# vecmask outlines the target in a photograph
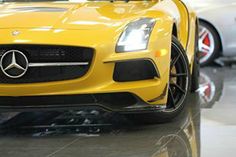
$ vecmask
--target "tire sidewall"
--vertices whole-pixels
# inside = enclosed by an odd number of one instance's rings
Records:
[[[199,33],[198,29],[199,29],[197,25],[195,36],[195,46],[194,59],[192,67],[192,71],[191,84],[191,92],[195,92],[199,87],[199,83],[200,69],[199,56],[199,52],[198,37],[198,33]]]

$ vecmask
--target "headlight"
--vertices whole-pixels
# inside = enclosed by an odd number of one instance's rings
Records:
[[[116,52],[127,52],[134,51],[143,50],[147,49],[148,43],[150,36],[152,30],[155,24],[155,19],[149,18],[143,18],[136,21],[132,22],[128,24],[125,30],[120,37],[117,44],[116,48]]]

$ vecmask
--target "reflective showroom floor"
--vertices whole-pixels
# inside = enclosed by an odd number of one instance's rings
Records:
[[[165,124],[145,125],[134,124],[130,121],[119,115],[107,113],[98,109],[91,109],[50,111],[2,113],[0,115],[0,157],[70,157],[74,156],[79,157],[210,157],[235,156],[236,150],[236,79],[236,68],[232,67],[221,68],[215,67],[202,69],[200,78],[201,84],[197,94],[191,94],[186,102],[187,106],[181,114],[171,122]]]

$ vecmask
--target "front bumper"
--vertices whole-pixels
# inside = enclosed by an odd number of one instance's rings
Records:
[[[29,44],[52,45],[61,45],[61,44],[69,46],[79,46],[90,47],[95,50],[95,55],[89,70],[86,75],[78,79],[60,81],[37,83],[11,84],[0,84],[0,98],[4,100],[6,98],[16,100],[15,103],[20,106],[25,105],[19,103],[23,98],[44,97],[64,96],[101,94],[105,93],[109,94],[116,93],[129,93],[136,96],[148,105],[157,105],[166,104],[167,96],[166,87],[168,83],[169,75],[169,53],[160,57],[155,57],[155,52],[164,49],[170,51],[170,41],[172,35],[168,36],[163,32],[159,32],[159,42],[156,44],[156,36],[151,38],[150,41],[148,50],[139,52],[125,53],[115,53],[115,47],[118,36],[115,38],[111,38],[111,36],[115,36],[113,31],[107,31],[105,36],[104,31],[90,30],[84,30],[80,31],[72,30],[62,30],[58,31],[52,30],[29,30],[31,29],[21,30],[21,35],[16,37],[9,36],[13,30],[8,30],[0,30],[0,32],[5,38],[0,40],[0,44]],[[139,59],[147,59],[152,60],[155,65],[158,69],[159,74],[159,78],[138,81],[124,82],[118,82],[114,81],[113,76],[116,62],[131,60],[136,60]],[[71,38],[72,34],[75,37],[84,37],[82,38]],[[87,103],[78,103],[77,105],[89,104]],[[104,39],[100,39],[101,35]],[[33,101],[31,105],[35,105]],[[94,38],[91,38],[91,33]],[[0,105],[4,107],[4,104]]]

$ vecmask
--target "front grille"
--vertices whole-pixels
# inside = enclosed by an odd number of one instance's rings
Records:
[[[0,57],[6,52],[10,50],[17,50],[23,52],[26,57],[30,63],[61,63],[84,62],[88,62],[88,65],[77,65],[57,66],[29,67],[25,75],[17,79],[13,79],[8,77],[0,70],[0,83],[6,84],[27,83],[34,83],[45,82],[58,81],[74,79],[79,78],[85,75],[88,71],[92,61],[94,53],[94,50],[91,48],[80,47],[64,46],[59,46],[37,45],[0,45]]]

